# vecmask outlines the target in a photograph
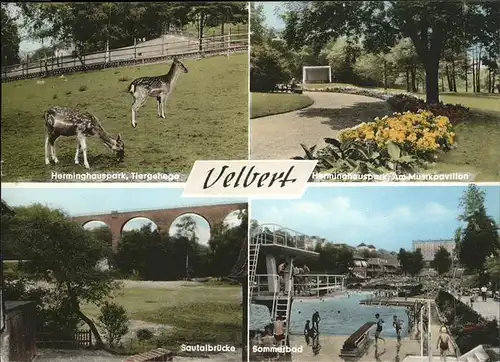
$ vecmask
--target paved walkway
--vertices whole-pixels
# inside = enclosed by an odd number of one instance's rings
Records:
[[[325,146],[324,137],[333,138],[338,137],[340,130],[352,127],[362,122],[372,121],[377,116],[381,117],[392,112],[386,102],[382,100],[364,96],[337,93],[315,92],[303,92],[314,101],[313,105],[304,109],[283,114],[259,118],[251,120],[251,159],[262,160],[290,159],[296,156],[303,156],[304,152],[299,144],[303,143],[310,148],[315,145],[319,148]]]
[[[481,301],[479,296],[479,298],[473,304],[473,309],[487,319],[492,319],[497,318],[497,320],[500,320],[500,302],[495,301],[491,298],[490,298],[485,302]]]

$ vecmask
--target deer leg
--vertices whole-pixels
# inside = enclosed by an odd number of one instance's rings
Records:
[[[156,96],[157,106],[157,111],[158,117],[161,117],[161,98],[159,95],[157,98]]]
[[[167,100],[168,97],[169,96],[163,93],[162,93],[160,97],[161,99],[160,103],[161,105],[161,116],[164,120],[166,118],[165,115],[165,104]]]
[[[137,124],[136,119],[136,115],[139,110],[145,103],[147,99],[147,95],[137,92],[138,93],[134,93],[134,102],[132,106],[132,127],[136,128]]]
[[[47,132],[45,139],[45,164],[48,165],[50,164],[49,153],[49,137],[50,137],[48,133]]]
[[[74,160],[75,164],[79,164],[79,158],[80,146],[80,142],[77,138],[77,142],[75,156]]]
[[[55,143],[59,136],[51,135],[49,138],[48,142],[49,142],[51,156],[55,164],[59,163],[56,153]]]
[[[83,154],[84,166],[87,169],[91,168],[89,166],[89,164],[87,158],[87,153],[86,136],[81,133],[80,133],[76,135],[79,142],[80,148]]]

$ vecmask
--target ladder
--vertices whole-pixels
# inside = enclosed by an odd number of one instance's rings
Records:
[[[287,293],[286,298],[280,298],[279,293],[275,293],[274,308],[274,319],[275,321],[279,315],[284,316],[285,322],[284,337],[281,341],[281,346],[286,346],[288,341],[288,336],[290,325],[290,314],[292,302],[293,292],[293,257],[289,265],[288,282],[288,289]]]
[[[248,264],[249,270],[249,297],[251,300],[253,293],[253,292],[255,285],[255,281],[257,266],[259,251],[260,247],[260,243],[250,243],[249,248]]]

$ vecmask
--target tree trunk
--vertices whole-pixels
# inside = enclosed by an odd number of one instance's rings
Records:
[[[407,92],[410,92],[410,74],[409,76],[410,71],[408,67],[406,69],[406,88]]]
[[[465,60],[464,64],[465,70],[465,89],[467,93],[468,91],[468,64],[467,51],[465,51]]]
[[[472,70],[472,77],[473,83],[472,85],[473,89],[473,93],[477,92],[476,91],[476,71],[475,58],[473,58],[473,61],[471,66]]]
[[[411,80],[412,92],[417,92],[416,81],[416,69],[415,65],[412,65],[411,72]]]
[[[199,52],[202,52],[203,50],[203,39],[205,20],[205,16],[202,12],[199,16],[199,25],[198,29],[199,45]]]
[[[89,318],[81,311],[79,307],[78,306],[77,312],[76,310],[78,316],[88,325],[91,330],[92,334],[93,334],[96,341],[95,345],[97,349],[102,349],[104,348],[104,344],[100,335],[93,321]]]
[[[452,84],[453,92],[457,92],[456,79],[456,72],[454,60],[453,59],[451,64],[452,66],[452,74],[451,72],[452,78]]]
[[[426,87],[426,102],[429,104],[439,103],[439,84],[438,80],[439,68],[439,60],[429,59],[424,63],[426,75],[426,79],[425,83]]]
[[[387,63],[385,59],[383,60],[384,64],[384,89],[385,91],[388,87],[387,76]]]
[[[476,63],[477,63],[476,77],[477,77],[476,83],[477,87],[477,92],[479,93],[481,92],[481,88],[480,86],[481,82],[480,77],[481,55],[481,46],[479,49],[477,61]]]
[[[452,88],[451,75],[450,74],[448,65],[445,66],[447,80],[448,86],[449,91],[452,92],[453,89]]]
[[[441,91],[444,92],[445,90],[444,82],[444,78],[441,74],[440,78],[441,80]]]

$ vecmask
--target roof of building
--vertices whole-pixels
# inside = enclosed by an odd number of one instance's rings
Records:
[[[367,246],[367,247],[371,249],[375,249],[377,248],[373,245],[371,244]]]
[[[366,247],[366,244],[364,243],[362,243],[357,246],[358,247]]]

